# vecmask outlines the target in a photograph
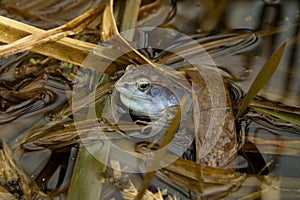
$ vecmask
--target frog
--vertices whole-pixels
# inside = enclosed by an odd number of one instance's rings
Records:
[[[239,147],[235,130],[234,119],[227,90],[223,91],[221,86],[217,84],[216,72],[203,68],[200,74],[196,71],[182,73],[167,66],[163,66],[159,68],[147,65],[135,66],[137,65],[129,65],[126,69],[124,75],[116,82],[115,87],[112,97],[113,110],[117,119],[123,113],[130,113],[142,118],[145,116],[151,117],[151,122],[134,135],[142,140],[147,138],[149,139],[156,135],[161,136],[161,133],[167,130],[162,128],[170,125],[170,121],[174,116],[176,109],[180,108],[182,112],[179,126],[169,149],[170,151],[178,156],[182,156],[185,151],[193,148],[191,145],[194,139],[196,152],[195,161],[208,166],[230,169],[235,168],[235,164],[231,165],[231,161],[236,157],[236,152]],[[153,130],[149,133],[143,133],[149,126]],[[187,99],[186,105],[181,106],[183,97]],[[210,83],[210,88],[206,85]],[[221,104],[221,100],[226,101]]]
[[[146,117],[150,120],[139,132],[131,135],[137,138],[140,138],[140,142],[144,139],[152,139],[147,141],[153,142],[162,138],[167,129],[178,110],[181,109],[181,120],[171,144],[169,146],[169,151],[176,154],[177,156],[181,156],[190,145],[194,139],[192,116],[192,102],[191,85],[181,74],[174,70],[170,74],[170,69],[164,66],[158,68],[148,65],[130,65],[126,67],[124,75],[116,82],[114,91],[112,95],[113,114],[117,119],[121,114],[128,113],[142,119]],[[181,105],[184,97],[187,100],[185,105]],[[144,131],[151,128],[150,132]]]

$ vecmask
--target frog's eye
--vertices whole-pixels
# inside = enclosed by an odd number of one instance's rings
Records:
[[[142,91],[143,92],[149,89],[151,85],[148,80],[142,79],[138,81],[137,84],[138,90]]]

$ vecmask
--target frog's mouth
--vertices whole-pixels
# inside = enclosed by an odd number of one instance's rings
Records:
[[[150,99],[138,94],[134,94],[133,96],[133,94],[123,93],[120,92],[120,98],[121,96],[123,97],[130,100],[137,101],[141,101],[141,103],[144,101],[152,102],[152,100],[150,100]]]
[[[116,86],[116,89],[119,94],[119,96],[125,99],[125,98],[129,100],[136,101],[140,101],[140,103],[146,102],[150,102],[155,103],[149,98],[151,97],[146,96],[146,94],[145,93],[139,94],[137,91],[133,90],[129,89],[131,88],[125,88]]]
[[[136,95],[129,95],[126,93],[120,93],[119,96],[120,99],[123,104],[127,105],[128,108],[135,110],[135,107],[139,107],[146,104],[146,105],[150,104],[154,104],[154,103],[151,99],[143,97],[144,96]]]
[[[135,120],[141,121],[145,121],[147,122],[156,121],[163,116],[161,111],[154,110],[150,108],[153,108],[155,103],[148,99],[141,97],[137,97],[137,96],[120,93],[118,95],[118,99],[119,103],[118,108],[129,113],[131,117],[132,120],[137,121]],[[154,107],[158,108],[158,105]]]
[[[161,114],[163,111],[163,106],[158,103],[160,102],[156,102],[150,99],[151,98],[146,98],[142,96],[138,95],[133,95],[126,93],[119,93],[119,98],[120,102],[123,106],[131,111],[131,113],[135,113],[135,115],[140,116],[145,116],[150,117],[161,116]]]

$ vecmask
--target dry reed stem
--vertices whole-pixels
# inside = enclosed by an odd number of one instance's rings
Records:
[[[0,46],[0,58],[5,57],[21,52],[50,41],[56,41],[67,36],[76,34],[80,32],[100,14],[104,9],[106,5],[102,4],[95,8],[90,10],[76,18],[64,25],[57,28],[42,32],[36,32],[6,45]]]

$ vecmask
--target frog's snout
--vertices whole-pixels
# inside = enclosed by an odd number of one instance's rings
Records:
[[[116,84],[115,86],[116,90],[120,92],[124,91],[128,91],[130,87],[130,84],[126,83],[122,83],[124,84]]]

